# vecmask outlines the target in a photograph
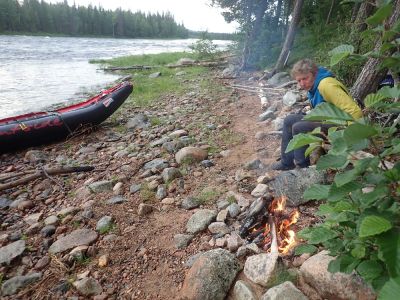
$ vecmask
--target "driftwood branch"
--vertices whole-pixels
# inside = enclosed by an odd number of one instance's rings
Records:
[[[47,178],[48,176],[55,175],[72,173],[81,172],[88,172],[94,170],[94,166],[80,166],[78,167],[64,167],[52,168],[48,168],[41,170],[39,170],[32,174],[26,176],[17,180],[3,184],[0,184],[0,191],[12,188],[20,185],[25,184],[33,180],[40,178]]]
[[[102,68],[102,70],[107,71],[127,70],[148,70],[156,67],[158,66],[154,66],[136,65],[132,65],[134,66],[118,67],[110,67]]]
[[[274,217],[271,215],[269,215],[268,220],[271,230],[271,247],[270,245],[271,254],[277,255],[277,257],[279,253],[278,251],[277,234],[276,229]]]

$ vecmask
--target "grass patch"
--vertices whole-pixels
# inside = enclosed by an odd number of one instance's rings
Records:
[[[274,275],[268,285],[268,288],[278,285],[284,283],[282,282],[290,281],[295,284],[296,284],[297,279],[297,275],[285,268],[282,264],[278,264]]]
[[[109,225],[101,227],[99,230],[100,235],[101,234],[105,234],[110,232],[114,232],[116,229],[116,223],[115,225],[112,221]]]
[[[146,107],[156,102],[162,95],[170,94],[181,95],[191,90],[190,84],[182,84],[184,80],[189,82],[199,76],[208,72],[207,68],[198,66],[181,68],[169,68],[165,65],[175,63],[181,58],[195,58],[194,54],[186,52],[176,52],[170,53],[151,54],[128,56],[116,58],[109,60],[92,60],[89,62],[114,67],[125,67],[138,65],[143,66],[153,66],[148,70],[133,70],[123,71],[122,74],[133,76],[134,90],[132,94],[125,103],[136,105],[142,107]],[[156,72],[160,72],[161,76],[157,78],[149,78],[149,75]],[[176,73],[183,70],[186,74],[182,76],[176,76]]]
[[[209,187],[205,187],[198,193],[196,197],[199,201],[200,204],[208,204],[215,203],[222,194],[222,191],[219,190],[215,188]]]
[[[154,200],[156,195],[156,193],[150,189],[147,183],[144,183],[141,188],[139,194],[139,196],[143,203],[144,202],[150,202]]]

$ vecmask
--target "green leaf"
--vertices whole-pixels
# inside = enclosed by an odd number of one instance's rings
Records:
[[[307,134],[301,133],[294,136],[289,143],[286,149],[285,153],[287,153],[291,151],[299,148],[303,146],[307,145],[311,143],[321,142],[324,140],[323,139],[310,134]]]
[[[314,228],[305,228],[301,230],[297,233],[297,236],[298,238],[308,240],[311,236],[313,229]]]
[[[359,236],[362,237],[366,237],[381,234],[379,233],[385,232],[391,229],[392,225],[390,221],[384,218],[379,216],[372,215],[364,218],[361,222],[359,232]]]
[[[373,107],[375,104],[379,103],[385,99],[387,98],[387,97],[380,94],[370,94],[365,98],[364,103],[367,108]]]
[[[317,163],[316,168],[318,170],[323,170],[331,168],[340,168],[344,166],[347,162],[347,155],[338,155],[328,154],[321,157],[320,158]]]
[[[313,185],[304,191],[303,198],[307,200],[313,200],[311,199],[319,200],[326,199],[328,196],[330,185],[325,185],[315,184]]]
[[[343,185],[352,181],[356,179],[358,175],[358,173],[357,169],[353,169],[342,173],[338,173],[335,175],[334,182],[335,182],[337,187],[343,186]]]
[[[344,54],[349,55],[354,53],[354,47],[351,45],[347,44],[343,44],[336,47],[330,51],[329,50],[328,55],[332,56],[340,54]]]
[[[350,53],[343,52],[341,53],[336,53],[331,55],[330,62],[330,66],[332,67],[339,63],[344,59],[350,56]]]
[[[336,272],[343,272],[348,274],[350,273],[356,268],[360,261],[359,259],[356,259],[349,255],[341,255],[334,260],[329,263],[328,267],[328,271],[333,273]]]
[[[378,300],[391,300],[398,299],[400,294],[400,276],[397,277],[393,278],[390,278],[389,282],[388,280],[382,288],[379,293]]]
[[[331,186],[328,197],[327,201],[335,202],[344,199],[348,196],[348,194],[359,189],[362,187],[360,183],[352,181],[339,187],[334,183]]]
[[[338,234],[334,231],[325,227],[316,227],[312,229],[310,237],[309,236],[308,242],[311,244],[319,244],[336,237]]]
[[[360,259],[364,257],[366,252],[365,246],[360,244],[359,244],[357,245],[356,245],[354,249],[351,250],[351,255],[356,258]]]
[[[397,228],[389,231],[379,236],[377,240],[377,243],[379,247],[379,251],[380,257],[382,257],[386,265],[390,275],[393,277],[400,276],[400,233]]]
[[[344,130],[344,138],[348,146],[349,145],[353,145],[363,141],[363,140],[368,138],[377,134],[378,132],[375,128],[371,126],[358,123],[353,123]]]
[[[354,120],[351,115],[350,115],[332,104],[327,102],[323,102],[325,103],[320,104],[313,109],[309,114],[304,117],[304,120],[313,121],[339,120],[344,121],[354,121]]]
[[[389,190],[387,186],[386,185],[382,185],[382,186],[375,187],[375,188],[372,192],[366,193],[364,193],[361,199],[362,204],[368,207],[378,200],[379,200],[385,197],[389,194]]]
[[[381,24],[382,22],[392,14],[392,8],[393,8],[391,4],[388,4],[381,6],[374,14],[366,19],[367,24],[374,26]]]
[[[383,87],[376,93],[386,98],[396,98],[400,97],[400,88],[399,86],[389,87],[391,86],[387,86]]]
[[[365,280],[370,281],[380,276],[383,270],[382,266],[377,261],[373,260],[368,260],[361,262],[357,267],[357,271]]]
[[[307,149],[306,149],[305,153],[305,157],[307,157],[316,149],[321,146],[321,143],[311,143]]]
[[[319,249],[316,246],[312,245],[305,244],[301,244],[295,248],[295,255],[300,255],[306,253],[314,254]]]

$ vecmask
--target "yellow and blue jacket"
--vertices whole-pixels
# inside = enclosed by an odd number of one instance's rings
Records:
[[[331,103],[351,115],[354,119],[358,119],[362,117],[362,111],[343,84],[335,78],[333,74],[325,68],[319,67],[312,89],[308,91],[308,97],[311,104],[312,108],[316,107],[319,103],[327,102]]]

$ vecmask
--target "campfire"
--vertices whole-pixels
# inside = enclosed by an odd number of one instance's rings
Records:
[[[265,251],[271,251],[275,244],[280,255],[287,255],[296,244],[295,233],[291,226],[296,223],[300,215],[297,209],[289,210],[286,206],[286,197],[284,196],[278,198],[268,197],[262,197],[253,202],[248,211],[248,213],[239,230],[240,237],[244,238],[250,243],[252,242],[256,244]]]

